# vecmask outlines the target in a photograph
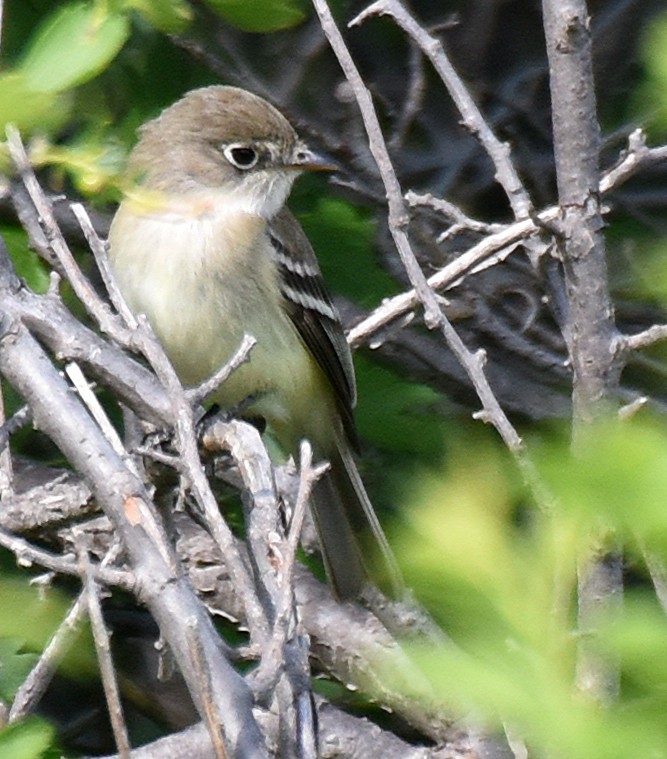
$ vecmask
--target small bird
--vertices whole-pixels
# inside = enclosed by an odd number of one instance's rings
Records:
[[[109,235],[111,267],[120,290],[132,312],[146,315],[183,383],[198,384],[230,359],[246,333],[258,340],[248,360],[224,382],[211,399],[225,409],[243,406],[243,415],[263,418],[287,453],[297,454],[301,438],[311,440],[316,458],[329,460],[330,469],[312,490],[311,505],[329,580],[338,599],[356,598],[372,575],[383,578],[397,595],[400,587],[396,564],[358,472],[352,452],[356,437],[352,411],[356,401],[356,385],[351,355],[338,314],[327,292],[315,254],[302,228],[285,205],[294,181],[301,172],[333,169],[323,158],[308,148],[282,114],[266,101],[244,90],[227,86],[210,86],[192,91],[139,129],[139,139],[128,160],[128,175],[136,189],[127,193],[114,218]]]

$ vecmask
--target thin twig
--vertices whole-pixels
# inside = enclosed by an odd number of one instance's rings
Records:
[[[517,220],[524,219],[530,215],[532,204],[528,194],[520,179],[512,162],[509,145],[498,140],[471,96],[468,90],[451,63],[440,41],[421,27],[398,0],[379,0],[369,6],[350,22],[349,26],[358,25],[371,16],[376,15],[390,15],[396,22],[419,47],[429,59],[445,85],[460,112],[464,124],[480,142],[493,162],[496,170],[495,178],[504,189]]]
[[[9,716],[9,722],[17,721],[31,713],[37,706],[53,677],[58,664],[77,638],[80,626],[87,613],[85,588],[75,601],[67,615],[41,653],[37,662],[16,693]],[[95,567],[88,562],[88,569],[91,576],[99,574],[99,569],[105,569],[117,558],[120,547],[116,542],[107,552],[100,564]],[[80,564],[77,568],[80,575],[81,569]]]
[[[392,149],[400,149],[404,138],[411,124],[421,109],[426,89],[426,78],[424,73],[423,56],[417,44],[412,44],[409,53],[409,63],[410,77],[408,87],[401,110],[400,116],[392,135],[388,142]]]
[[[379,169],[385,189],[388,203],[390,231],[406,272],[424,309],[425,321],[430,328],[439,324],[440,307],[434,294],[430,288],[413,252],[406,230],[409,220],[403,199],[403,195],[391,161],[371,95],[356,66],[325,0],[313,0],[313,4],[319,17],[322,28],[354,93],[367,132],[369,147]]]
[[[34,546],[26,540],[11,534],[4,530],[0,530],[0,545],[15,554],[19,566],[29,566],[36,564],[58,573],[73,576],[80,576],[80,571],[76,562],[71,558],[60,556]],[[120,569],[93,565],[91,570],[95,578],[107,585],[119,587],[127,592],[136,593],[136,579],[132,572]]]
[[[208,396],[219,388],[228,378],[228,377],[250,358],[251,352],[257,342],[256,338],[245,333],[239,346],[235,352],[225,364],[207,379],[200,383],[197,387],[186,390],[186,395],[189,401],[193,406],[203,403]]]
[[[87,613],[85,599],[85,593],[81,593],[76,600],[43,651],[34,667],[16,692],[8,718],[9,723],[17,721],[32,713],[54,676],[57,666],[78,635],[79,628]]]
[[[127,463],[130,464],[131,460],[126,451],[118,433],[111,423],[107,415],[96,396],[78,364],[74,362],[71,362],[65,366],[65,372],[76,389],[79,395],[111,445],[116,452],[120,455],[127,458]]]
[[[126,722],[124,718],[119,689],[111,653],[110,637],[103,618],[99,595],[99,588],[93,574],[90,570],[90,562],[87,552],[83,550],[80,557],[80,565],[85,591],[85,595],[92,633],[98,660],[101,679],[107,703],[109,717],[118,753],[119,759],[129,759],[131,748]]]
[[[4,390],[0,386],[0,499],[4,499],[13,492],[13,468],[11,454],[8,443],[11,432],[8,431],[10,422],[6,421],[4,398]],[[16,421],[16,415],[14,415],[10,421]]]
[[[315,483],[329,468],[328,463],[312,466],[312,445],[305,439],[301,444],[299,460],[300,464],[299,486],[285,546],[283,552],[282,573],[274,632],[274,643],[285,662],[285,673],[288,680],[296,714],[298,755],[304,759],[315,759],[318,755],[318,720],[313,711],[314,703],[310,683],[310,668],[309,664],[310,638],[304,631],[299,617],[294,588],[294,571],[296,564],[296,554],[309,499]]]
[[[626,352],[636,351],[650,346],[667,338],[667,325],[656,324],[638,333],[623,336],[618,338],[617,343],[619,350]]]
[[[165,388],[171,401],[174,415],[175,446],[180,455],[179,468],[190,484],[190,489],[213,536],[228,559],[229,571],[240,592],[245,604],[249,629],[254,643],[261,645],[268,635],[268,623],[266,612],[259,599],[253,579],[241,556],[230,528],[222,517],[216,500],[200,460],[193,412],[183,387],[163,348],[153,333],[146,319],[140,316],[136,339],[138,345]]]
[[[41,187],[34,173],[18,131],[10,124],[6,128],[9,152],[34,205],[47,240],[75,293],[91,315],[105,332],[115,337],[126,338],[118,320],[112,315],[108,306],[97,294],[87,278],[81,272],[64,238],[53,213],[52,207]]]
[[[4,422],[0,428],[0,450],[5,450],[9,443],[11,436],[27,425],[32,421],[32,416],[29,407],[24,405],[13,414],[9,419]]]
[[[636,129],[629,135],[627,150],[617,165],[608,170],[601,179],[599,189],[603,194],[620,186],[638,171],[642,167],[649,163],[667,161],[667,146],[662,146],[651,148],[647,147],[645,134],[642,129]]]
[[[257,671],[261,671],[270,655],[269,649],[275,623],[278,588],[277,579],[277,566],[280,562],[280,537],[282,530],[280,520],[280,508],[272,464],[258,430],[245,422],[238,420],[223,421],[219,419],[208,427],[202,441],[209,451],[222,450],[229,452],[239,471],[243,487],[247,542],[259,599],[262,605],[267,625],[264,639],[252,642],[261,644],[262,658]]]
[[[431,288],[439,290],[454,286],[468,275],[482,269],[482,263],[486,267],[500,262],[515,249],[516,244],[528,239],[548,227],[559,218],[560,210],[559,206],[550,206],[528,219],[508,225],[499,231],[484,238],[426,280]],[[600,181],[600,192],[609,193],[620,186],[642,167],[650,163],[667,161],[667,146],[642,149],[643,140],[641,130],[630,136],[628,147],[622,160],[603,175]],[[386,300],[369,315],[348,332],[348,341],[352,347],[357,347],[390,322],[418,306],[420,300],[413,289]],[[504,255],[498,251],[506,251]]]
[[[444,267],[428,278],[427,282],[434,291],[454,286],[467,275],[485,266],[501,261],[514,250],[518,243],[541,231],[542,225],[558,218],[559,210],[556,206],[547,209],[536,216],[535,220],[528,219],[509,225],[502,231],[488,236],[470,248]],[[409,290],[386,300],[367,317],[348,332],[348,341],[353,348],[358,346],[383,327],[398,317],[415,308],[419,303],[418,294],[413,290]]]
[[[633,418],[637,414],[649,403],[649,398],[646,396],[640,395],[619,408],[618,413],[618,418],[623,421]]]
[[[265,693],[274,687],[285,664],[285,650],[290,634],[295,634],[294,570],[298,545],[312,487],[328,468],[328,463],[312,467],[312,448],[307,441],[303,441],[300,450],[300,463],[299,486],[287,537],[282,543],[280,554],[279,583],[276,588],[275,617],[271,639],[259,665],[253,676],[254,688]]]
[[[470,230],[485,234],[491,234],[505,230],[508,226],[505,224],[496,224],[484,222],[470,217],[463,212],[459,207],[445,199],[436,197],[430,193],[417,193],[411,190],[405,194],[405,199],[411,207],[425,206],[430,207],[439,212],[452,221],[454,226],[459,230]],[[439,237],[439,242],[443,239]]]
[[[194,667],[199,677],[201,692],[201,697],[204,707],[204,719],[216,759],[228,759],[221,733],[221,727],[217,722],[215,704],[210,679],[210,672],[206,665],[200,643],[200,639],[197,633],[196,620],[185,620],[186,635],[193,658]]]
[[[286,544],[286,550],[283,558],[281,583],[285,595],[293,589],[293,579],[296,556],[304,520],[312,490],[317,481],[329,470],[329,464],[325,462],[314,466],[312,460],[312,447],[308,440],[301,441],[299,460],[299,483],[294,507],[289,526]],[[284,610],[288,604],[282,602],[281,606]]]
[[[101,277],[111,301],[114,307],[121,316],[125,324],[132,329],[136,328],[137,320],[121,295],[111,271],[108,258],[107,245],[98,235],[84,206],[80,203],[72,203],[70,207],[79,224],[94,257]]]

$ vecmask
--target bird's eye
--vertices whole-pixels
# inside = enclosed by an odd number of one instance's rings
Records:
[[[229,162],[235,167],[241,170],[247,170],[253,168],[257,163],[259,156],[256,150],[249,145],[241,144],[233,144],[224,146],[223,153]]]

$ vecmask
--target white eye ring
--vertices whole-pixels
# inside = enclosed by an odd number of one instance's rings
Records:
[[[253,168],[257,163],[259,159],[259,154],[252,146],[242,143],[233,143],[223,147],[223,153],[226,159],[237,169],[245,171]]]

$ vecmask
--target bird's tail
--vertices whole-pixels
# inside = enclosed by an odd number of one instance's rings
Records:
[[[403,587],[398,566],[364,487],[348,443],[344,440],[339,442],[336,449],[328,455],[330,469],[315,485],[311,498],[313,515],[320,541],[326,572],[336,596],[341,600],[356,598],[370,579],[396,598],[401,595]]]

